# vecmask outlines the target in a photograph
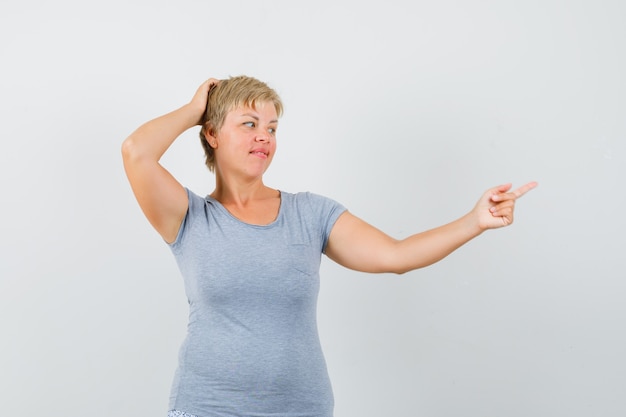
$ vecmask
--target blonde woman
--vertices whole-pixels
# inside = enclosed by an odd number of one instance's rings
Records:
[[[172,249],[183,277],[190,308],[188,334],[180,350],[179,364],[172,386],[169,417],[202,417],[228,416],[333,417],[333,395],[317,331],[316,314],[321,254],[346,267],[359,271],[404,273],[436,262],[486,230],[512,224],[516,199],[535,187],[537,183],[529,183],[512,192],[509,184],[487,190],[468,214],[446,225],[397,241],[353,215],[336,201],[311,193],[289,193],[266,186],[262,177],[271,164],[276,148],[277,129],[283,106],[278,94],[264,83],[250,77],[241,76],[223,80],[209,79],[201,85],[189,103],[140,127],[124,141],[122,149],[125,170],[136,198],[147,219]],[[181,133],[197,125],[201,126],[200,137],[209,170],[215,173],[216,187],[210,195],[202,197],[185,188],[158,161]]]

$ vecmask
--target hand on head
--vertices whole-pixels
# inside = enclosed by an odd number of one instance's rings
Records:
[[[201,126],[204,122],[204,119],[208,102],[209,93],[213,87],[217,85],[221,81],[214,78],[210,78],[200,85],[189,104],[195,111],[199,113],[198,120],[196,124]]]

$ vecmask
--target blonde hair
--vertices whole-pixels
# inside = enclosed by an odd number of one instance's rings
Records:
[[[202,127],[199,133],[200,138],[205,154],[205,163],[210,171],[214,173],[215,167],[215,152],[208,142],[206,137],[207,133],[213,135],[217,134],[222,127],[227,114],[232,110],[241,106],[245,106],[255,108],[257,103],[262,102],[271,102],[274,106],[278,117],[282,116],[283,108],[282,101],[276,92],[263,82],[251,77],[245,76],[237,76],[222,80],[209,90],[207,108],[204,115]]]

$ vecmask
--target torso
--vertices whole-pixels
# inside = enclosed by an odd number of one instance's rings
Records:
[[[176,241],[170,245],[181,269],[190,310],[187,336],[180,350],[179,365],[172,386],[169,409],[179,409],[197,415],[280,415],[284,417],[333,417],[333,394],[317,330],[316,313],[321,255],[333,225],[345,209],[332,200],[308,193],[280,193],[273,190],[251,204],[245,203],[243,212],[232,208],[233,214],[213,197],[202,198],[188,191],[189,209]],[[240,215],[245,221],[269,223],[265,225],[244,224],[233,216]]]

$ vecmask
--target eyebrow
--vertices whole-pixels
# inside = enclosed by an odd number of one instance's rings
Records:
[[[240,115],[250,117],[256,120],[257,121],[259,121],[259,117],[254,114],[248,113],[244,113]],[[278,120],[276,119],[269,121],[269,123],[278,123]]]

